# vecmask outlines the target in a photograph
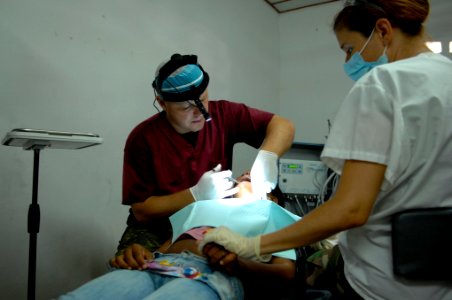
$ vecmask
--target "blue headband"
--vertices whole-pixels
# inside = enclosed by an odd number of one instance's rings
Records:
[[[198,87],[202,82],[204,78],[204,75],[201,69],[197,65],[193,64],[189,64],[179,68],[164,80],[161,87],[161,91],[167,93],[182,93],[188,91],[194,87]]]

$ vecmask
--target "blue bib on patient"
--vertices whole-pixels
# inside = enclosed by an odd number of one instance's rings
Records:
[[[236,198],[229,198],[227,199],[198,201],[191,204],[171,216],[170,219],[173,229],[173,242],[183,233],[192,228],[202,226],[208,226],[217,227],[222,225],[245,236],[253,236],[273,232],[288,226],[301,218],[269,200],[248,200]],[[296,256],[294,250],[288,250],[275,253],[273,255],[295,260]]]

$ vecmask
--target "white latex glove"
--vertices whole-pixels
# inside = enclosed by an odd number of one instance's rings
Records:
[[[231,170],[220,171],[222,166],[219,163],[214,169],[203,174],[196,185],[190,188],[190,192],[191,192],[195,201],[221,199],[232,195],[238,192],[238,187],[234,187],[234,182],[229,179],[232,174]]]
[[[229,251],[236,253],[240,257],[257,261],[263,262],[267,262],[271,260],[272,255],[270,254],[260,256],[260,241],[261,237],[260,235],[253,237],[245,237],[223,226],[221,226],[210,230],[204,235],[204,239],[200,242],[199,246],[199,250],[202,252],[203,247],[207,244],[212,242],[222,246]]]
[[[250,173],[253,195],[259,199],[267,199],[266,194],[271,192],[276,186],[278,178],[278,157],[275,153],[264,150],[260,150],[254,162]]]

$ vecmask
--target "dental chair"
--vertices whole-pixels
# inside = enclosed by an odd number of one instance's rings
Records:
[[[306,282],[306,278],[308,271],[310,263],[307,262],[308,257],[315,251],[309,246],[304,247],[300,247],[294,249],[296,253],[296,274],[291,286],[287,292],[274,300],[293,300],[297,299],[310,300],[327,300],[332,299],[332,294],[327,290],[322,290],[312,289],[308,286]],[[276,203],[285,208],[286,208],[285,202],[287,200],[278,185],[272,192],[272,195],[277,199]]]
[[[308,257],[314,252],[309,246],[305,247],[296,248],[297,259],[296,264],[296,278],[295,278],[292,292],[291,297],[286,300],[290,300],[300,299],[307,300],[327,300],[332,299],[332,293],[325,289],[314,289],[310,288],[306,282],[307,273],[308,273],[309,264],[307,261]]]
[[[449,247],[452,243],[452,207],[445,207],[443,208],[429,208],[408,210],[395,214],[392,218],[392,243],[393,265],[394,274],[404,279],[420,281],[452,281],[452,257],[449,253]]]

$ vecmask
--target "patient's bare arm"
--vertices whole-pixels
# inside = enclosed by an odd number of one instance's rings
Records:
[[[126,247],[122,254],[116,256],[109,260],[110,266],[115,268],[124,269],[134,269],[141,270],[146,268],[146,263],[154,257],[151,251],[150,251],[145,247],[139,244],[135,243]],[[157,250],[164,253],[171,244],[171,240],[169,239]]]
[[[234,253],[228,251],[216,244],[207,244],[203,250],[204,254],[208,257],[209,261],[213,266],[230,274],[240,277],[245,287],[245,298],[250,299],[279,299],[282,297],[289,297],[295,285],[296,266],[293,260],[273,256],[269,263],[264,263],[240,258]]]
[[[221,269],[232,275],[241,276],[245,276],[252,275],[253,277],[257,277],[261,276],[267,279],[272,278],[275,280],[279,279],[286,280],[292,280],[295,276],[295,262],[292,260],[273,256],[269,264],[241,258],[217,244],[210,243],[205,246],[203,250],[203,253],[207,258],[210,264],[215,266],[216,268]]]

